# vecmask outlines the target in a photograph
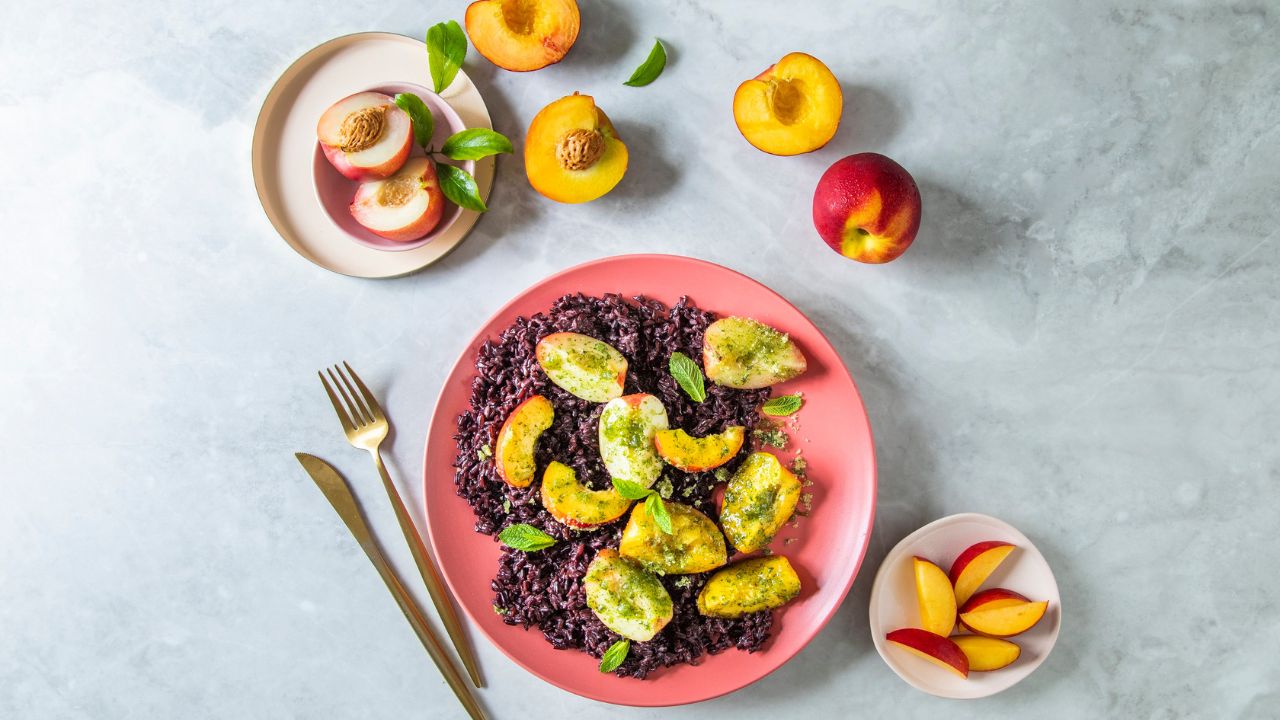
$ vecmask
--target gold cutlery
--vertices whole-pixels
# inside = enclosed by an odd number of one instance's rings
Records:
[[[486,720],[483,712],[445,650],[428,625],[422,613],[399,579],[374,539],[348,484],[327,462],[306,453],[296,453],[296,457],[326,497],[377,570],[429,654],[464,707],[473,720]]]
[[[384,465],[379,449],[390,428],[388,420],[373,394],[348,364],[343,361],[343,367],[334,367],[327,370],[333,386],[323,373],[318,373],[350,444],[355,447],[369,452],[379,473],[405,539],[439,616],[473,684],[478,688],[484,687],[474,656],[440,574]]]

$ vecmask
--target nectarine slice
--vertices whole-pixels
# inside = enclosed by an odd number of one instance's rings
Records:
[[[731,426],[722,432],[698,438],[690,435],[682,429],[670,429],[658,431],[654,438],[655,446],[659,456],[669,464],[687,472],[700,472],[720,467],[736,456],[743,444],[745,437],[745,428],[741,426]]]
[[[954,641],[919,628],[904,628],[887,633],[886,639],[911,653],[960,676],[967,678],[970,669],[968,658]]]
[[[1032,602],[1003,598],[974,608],[971,601],[960,614],[960,620],[966,628],[974,632],[995,637],[1008,637],[1017,635],[1028,630],[1038,623],[1045,613],[1048,605],[1047,601]]]
[[[504,422],[497,436],[494,449],[495,464],[500,477],[507,483],[515,487],[526,487],[531,484],[536,472],[534,453],[539,436],[551,426],[554,419],[554,410],[551,402],[541,395],[535,395],[518,404]]]
[[[597,552],[583,579],[583,583],[587,605],[610,630],[633,641],[644,642],[653,638],[673,617],[674,609],[670,595],[656,576],[610,547]]]
[[[788,156],[814,151],[829,142],[837,130],[842,114],[842,92],[838,81],[826,65],[814,57],[804,53],[794,52],[787,55],[755,78],[743,82],[736,91],[733,102],[733,113],[739,131],[755,147],[768,153]]]
[[[720,519],[725,535],[740,552],[747,553],[754,552],[767,546],[777,532],[792,516],[801,493],[802,486],[798,478],[782,465],[776,456],[767,452],[756,452],[749,455],[730,480],[725,490]]]
[[[496,66],[513,71],[533,71],[558,62],[569,52],[577,37],[580,26],[580,12],[576,0],[480,0],[470,4],[466,10],[464,22],[469,37],[476,50]]]
[[[807,360],[791,338],[786,334],[751,318],[730,316],[714,321],[704,333],[703,363],[707,377],[717,384],[736,389],[756,389],[766,387],[795,378],[807,370]]]
[[[941,568],[928,560],[917,556],[913,558],[913,567],[918,604],[922,628],[943,637],[949,636],[954,628],[957,610],[956,600],[950,581]]]
[[[536,344],[535,355],[540,366],[554,384],[579,398],[593,402],[606,402],[622,396],[628,364],[624,356],[609,344],[585,334],[566,332],[558,332],[545,336]]]
[[[723,566],[727,560],[725,540],[721,532],[710,518],[693,507],[680,503],[667,501],[665,506],[671,519],[672,533],[666,533],[658,525],[643,503],[637,504],[633,509],[620,541],[619,550],[621,555],[632,558],[651,571],[663,574],[689,574],[705,572]]]
[[[412,122],[408,115],[396,105],[391,97],[378,92],[360,92],[342,99],[330,106],[322,115],[317,124],[317,135],[326,158],[346,178],[359,181],[384,178],[396,173],[406,162],[412,145]]]
[[[663,469],[663,463],[654,446],[655,433],[668,427],[668,416],[665,408],[658,398],[649,394],[637,393],[612,400],[605,405],[599,420],[598,437],[601,459],[612,478],[635,483],[647,488],[655,484]]]
[[[625,514],[632,503],[611,487],[604,490],[591,490],[579,482],[573,468],[553,460],[543,474],[540,494],[543,506],[556,520],[570,527],[579,528],[592,527],[613,521]]]
[[[550,103],[535,115],[527,133],[524,152],[526,174],[533,188],[548,198],[562,203],[580,203],[595,199],[611,191],[622,178],[628,166],[628,152],[605,113],[596,106],[592,97],[576,93]]]
[[[746,614],[780,607],[800,595],[801,581],[786,556],[776,555],[745,559],[714,573],[701,590],[697,599],[699,613],[710,617],[736,618]]]
[[[426,158],[418,157],[409,160],[391,177],[363,182],[358,188],[349,210],[359,224],[379,236],[398,242],[411,242],[428,234],[438,225],[442,216],[445,199],[432,162]]]
[[[1010,641],[998,638],[972,635],[953,637],[953,642],[958,646],[968,659],[970,671],[977,671],[981,672],[997,670],[1009,666],[1020,657],[1020,646]]]
[[[952,564],[949,575],[950,579],[954,586],[954,593],[958,604],[963,605],[969,600],[982,584],[1009,555],[1016,547],[1010,543],[1001,541],[984,541],[972,545],[964,550]]]

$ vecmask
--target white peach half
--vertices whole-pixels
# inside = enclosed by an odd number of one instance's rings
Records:
[[[359,181],[388,177],[400,170],[407,160],[413,141],[412,122],[408,114],[398,107],[390,96],[375,92],[361,92],[338,101],[323,113],[317,125],[317,136],[326,157],[336,170],[348,179]]]
[[[357,190],[350,211],[355,220],[362,226],[375,234],[393,241],[406,242],[417,240],[434,230],[442,217],[445,199],[431,161],[426,158],[413,158],[391,177],[362,183]]]

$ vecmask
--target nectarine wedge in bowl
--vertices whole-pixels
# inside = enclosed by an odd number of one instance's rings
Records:
[[[834,137],[842,117],[843,97],[839,82],[831,71],[819,59],[804,53],[792,52],[754,78],[743,82],[736,91],[733,102],[734,119],[739,131],[750,144],[767,153],[785,156],[807,153],[822,147]]]
[[[604,111],[596,106],[592,97],[575,93],[550,103],[535,115],[527,133],[524,152],[526,174],[533,188],[550,199],[564,203],[582,203],[601,197],[614,188],[624,175],[628,164],[628,151]]]
[[[534,71],[558,62],[563,59],[576,41],[581,23],[580,12],[576,0],[479,0],[468,5],[464,20],[467,33],[477,51],[496,66],[513,71]]]

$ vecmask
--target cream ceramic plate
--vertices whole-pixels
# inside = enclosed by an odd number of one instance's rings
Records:
[[[894,672],[914,687],[940,697],[967,699],[985,697],[1007,689],[1032,673],[1045,659],[1056,642],[1061,622],[1061,601],[1055,578],[1046,560],[1026,536],[1005,522],[986,515],[966,513],[946,517],[924,526],[901,541],[885,558],[875,577],[870,600],[870,629],[876,649]],[[987,539],[1013,543],[1017,548],[983,584],[982,589],[1001,587],[1016,591],[1033,600],[1049,600],[1048,611],[1038,624],[1026,632],[1009,639],[1021,647],[1021,655],[1011,666],[995,671],[970,673],[966,679],[915,656],[885,640],[885,633],[904,627],[920,627],[911,557],[918,555],[932,561],[947,572],[958,554],[971,545]]]
[[[280,235],[302,256],[328,270],[351,276],[374,278],[392,277],[412,273],[440,259],[462,241],[480,215],[466,209],[442,235],[419,248],[395,252],[379,250],[358,243],[334,224],[316,198],[312,171],[316,148],[315,124],[323,111],[335,101],[359,91],[401,83],[429,83],[427,55],[423,42],[396,34],[371,32],[338,37],[310,50],[291,65],[277,81],[265,99],[254,131],[252,162],[255,184],[263,209]],[[468,127],[493,128],[486,104],[465,73],[461,71],[442,95]],[[494,175],[494,157],[476,162],[475,176],[481,197],[487,201]]]

